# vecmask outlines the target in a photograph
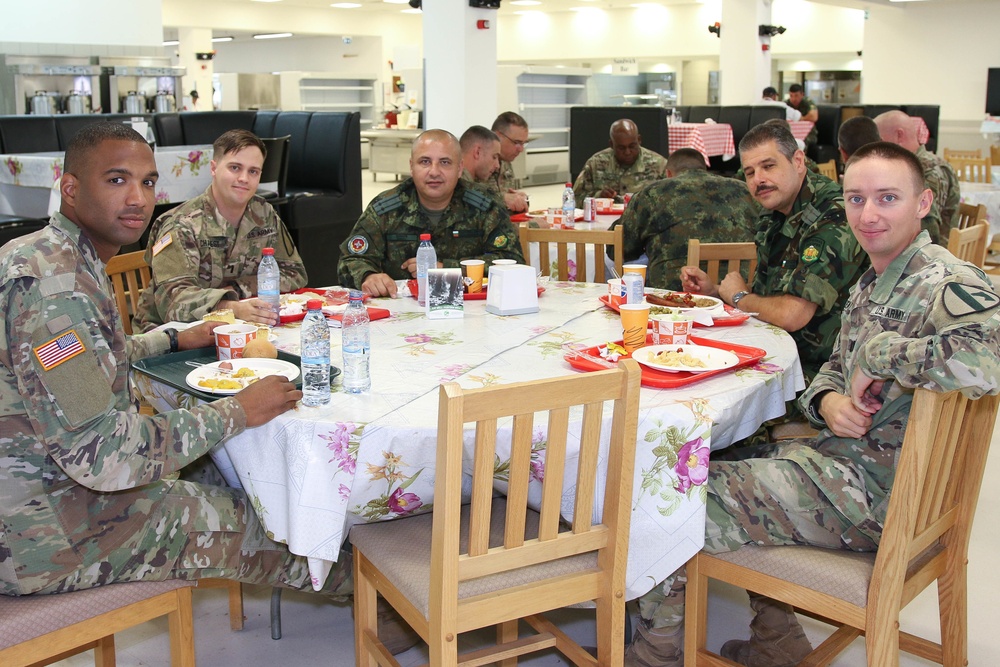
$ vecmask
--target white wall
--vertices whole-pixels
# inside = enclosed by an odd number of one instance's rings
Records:
[[[351,37],[351,44],[345,44],[342,36],[315,36],[301,37],[293,40],[282,39],[223,42],[214,44],[216,55],[213,62],[215,70],[219,72],[252,73],[264,73],[284,71],[333,72],[351,74],[379,75],[383,68],[382,38],[356,35]]]
[[[33,0],[29,1],[5,0],[0,9],[0,42],[19,42],[41,44],[75,44],[161,46],[162,41],[161,0],[132,0],[125,2],[114,0]],[[44,47],[39,53],[45,53]]]

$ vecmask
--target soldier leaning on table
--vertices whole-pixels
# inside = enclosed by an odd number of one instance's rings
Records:
[[[516,181],[512,163],[525,149],[529,133],[527,121],[520,115],[511,111],[500,113],[490,128],[500,138],[500,165],[496,178],[494,190],[501,195],[510,213],[519,213],[528,211],[528,196],[524,191],[515,189],[514,185]]]
[[[396,280],[415,278],[416,274],[416,254],[420,234],[429,233],[437,255],[439,267],[456,268],[463,259],[511,259],[524,263],[516,231],[499,198],[485,186],[460,179],[462,168],[460,144],[452,134],[443,130],[427,130],[414,141],[410,160],[411,176],[399,185],[379,195],[371,202],[342,245],[338,273],[341,285],[360,289],[373,296],[393,296],[396,292]]]
[[[611,125],[609,147],[598,152],[588,159],[573,185],[577,208],[583,208],[585,197],[619,198],[626,193],[635,193],[642,187],[667,176],[667,159],[657,153],[642,147],[638,127],[630,119],[619,119]]]
[[[799,400],[803,411],[821,432],[813,439],[790,440],[735,452],[730,458],[713,456],[708,475],[706,550],[716,553],[736,550],[744,545],[810,545],[852,551],[877,550],[915,387],[961,392],[972,398],[1000,392],[1000,300],[984,272],[933,243],[919,223],[931,206],[932,194],[924,185],[921,165],[913,154],[891,143],[877,142],[860,148],[848,163],[843,183],[850,226],[872,262],[851,292],[833,354]],[[751,640],[726,641],[721,655],[751,667],[780,667],[797,664],[812,649],[790,606],[751,593]],[[626,666],[681,665],[685,577],[683,568],[639,600],[644,620],[626,654]]]

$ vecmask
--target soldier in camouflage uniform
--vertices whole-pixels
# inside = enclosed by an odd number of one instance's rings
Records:
[[[764,209],[756,229],[758,263],[752,289],[738,273],[732,272],[718,285],[700,269],[689,267],[682,268],[682,283],[685,290],[716,296],[744,310],[759,313],[759,318],[787,330],[796,342],[803,369],[808,382],[829,357],[840,325],[840,315],[851,287],[867,266],[867,259],[846,223],[840,185],[804,168],[804,157],[787,127],[763,124],[752,129],[740,143],[740,154],[750,192]]]
[[[792,84],[789,88],[789,97],[785,104],[801,113],[801,120],[814,123],[812,128],[804,140],[805,150],[817,144],[818,140],[818,132],[817,128],[818,118],[818,109],[815,103],[809,98],[805,97],[803,87],[799,84]]]
[[[162,215],[152,226],[144,259],[152,266],[152,282],[143,292],[133,321],[138,331],[147,331],[169,321],[191,322],[213,310],[227,308],[239,319],[273,325],[278,325],[278,316],[265,302],[253,298],[257,292],[257,270],[264,247],[273,247],[280,272],[280,291],[285,292],[304,287],[307,282],[305,267],[284,225],[271,205],[255,194],[266,149],[260,139],[247,130],[231,130],[216,139],[211,165],[213,181],[205,193]]]
[[[492,187],[496,186],[496,176],[500,167],[500,138],[490,130],[480,125],[475,125],[468,128],[462,135],[459,140],[462,152],[463,179],[470,182],[486,184]]]
[[[495,189],[503,198],[508,210],[514,213],[520,213],[528,210],[528,195],[523,191],[515,189],[516,180],[514,174],[512,163],[516,157],[522,153],[528,140],[528,125],[524,118],[514,112],[503,112],[496,118],[491,128],[500,140],[500,165],[497,173]]]
[[[892,142],[915,153],[922,166],[926,186],[931,189],[934,199],[931,210],[922,223],[924,229],[928,231],[933,242],[947,247],[950,231],[959,224],[960,187],[956,174],[949,163],[928,151],[919,143],[916,129],[910,116],[899,110],[893,110],[879,115],[875,118],[882,140]]]
[[[675,290],[680,288],[680,271],[686,262],[688,239],[697,238],[704,242],[753,242],[757,213],[746,185],[740,181],[708,173],[703,156],[694,149],[684,148],[673,152],[667,162],[667,179],[657,181],[639,190],[628,205],[619,223],[624,226],[622,251],[625,258],[637,257],[644,253],[648,256],[647,281],[648,286]]]
[[[513,259],[520,263],[524,262],[516,231],[498,198],[484,186],[460,180],[461,162],[459,142],[454,136],[444,130],[427,130],[414,141],[411,157],[411,177],[394,188],[379,195],[372,201],[342,245],[338,272],[341,285],[360,289],[374,296],[395,295],[395,281],[416,277],[416,254],[420,233],[430,233],[440,267],[457,268],[462,259],[483,259],[489,264],[492,259]]]
[[[933,244],[919,222],[930,207],[932,194],[923,186],[922,169],[913,154],[893,144],[880,142],[861,147],[848,164],[844,184],[849,224],[871,259],[871,266],[852,289],[834,353],[799,400],[804,413],[822,432],[814,439],[790,440],[740,452],[730,460],[713,459],[709,464],[706,549],[714,553],[733,551],[746,544],[773,545],[809,545],[853,551],[875,551],[879,544],[914,387],[947,391],[960,390],[971,399],[1000,391],[1000,299],[982,271]],[[758,595],[751,602],[757,612],[750,641],[731,640],[723,646],[722,655],[743,665],[775,667],[797,664],[811,648],[790,608]],[[626,665],[679,665],[684,596],[682,570],[639,600],[645,621],[626,657]]]
[[[122,123],[98,123],[82,129],[66,150],[61,207],[46,228],[8,243],[0,253],[0,306],[5,314],[0,336],[0,433],[0,594],[56,593],[124,581],[224,577],[248,582],[307,589],[312,587],[306,560],[267,538],[243,491],[176,480],[174,473],[205,454],[224,438],[261,424],[294,406],[302,394],[281,377],[266,377],[238,394],[206,405],[149,416],[139,414],[129,388],[129,360],[212,344],[213,322],[182,330],[125,337],[104,265],[125,244],[137,242],[153,209],[157,174],[152,152],[142,136]],[[340,595],[351,593],[350,559],[343,560],[328,580],[326,591]]]
[[[585,197],[619,198],[626,193],[635,193],[643,186],[666,177],[667,162],[664,157],[641,146],[641,137],[634,121],[621,119],[612,123],[610,131],[610,147],[599,152],[588,159],[573,186],[577,207],[582,208]]]

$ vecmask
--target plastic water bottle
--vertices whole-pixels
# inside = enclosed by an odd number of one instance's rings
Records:
[[[301,364],[303,404],[309,406],[319,406],[327,404],[331,399],[330,376],[330,342],[329,327],[322,311],[323,301],[316,299],[307,300],[307,313],[300,330]]]
[[[369,315],[362,302],[362,291],[350,290],[349,305],[344,313],[342,321],[343,376],[343,389],[350,393],[361,393],[369,390],[371,386],[370,369],[370,348]]]
[[[274,248],[267,247],[262,249],[262,258],[258,268],[257,277],[257,297],[270,305],[277,317],[280,311],[280,271],[274,256]]]
[[[431,268],[436,268],[437,262],[436,252],[431,242],[431,238],[430,234],[420,234],[420,243],[416,254],[418,289],[418,305],[422,307],[426,306],[428,269]]]
[[[563,227],[570,229],[575,228],[575,197],[572,184],[567,182],[562,195]]]

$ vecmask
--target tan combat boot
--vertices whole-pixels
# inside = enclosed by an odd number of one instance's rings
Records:
[[[720,653],[723,657],[748,667],[793,667],[812,651],[812,647],[805,635],[791,606],[749,591],[750,605],[756,614],[750,625],[751,635],[750,640],[730,640],[723,645]]]
[[[648,628],[640,623],[631,643],[626,649],[624,660],[625,667],[683,667],[683,647],[684,629],[683,625],[661,628]]]

